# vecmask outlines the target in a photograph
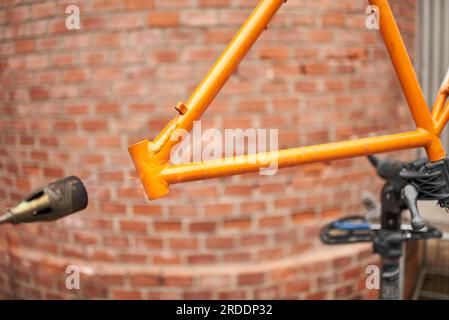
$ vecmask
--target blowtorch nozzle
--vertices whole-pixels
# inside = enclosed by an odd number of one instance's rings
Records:
[[[74,176],[71,176],[66,178],[53,182],[42,188],[37,189],[27,196],[18,204],[14,207],[8,210],[7,213],[0,217],[0,224],[5,223],[10,223],[15,224],[22,223],[46,221],[53,221],[82,210],[86,208],[88,203],[88,197],[86,189],[84,185],[80,179]]]

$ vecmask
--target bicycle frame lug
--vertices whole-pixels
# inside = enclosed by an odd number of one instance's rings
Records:
[[[155,160],[157,159],[154,153],[149,150],[152,143],[147,140],[143,140],[131,146],[128,149],[138,174],[149,200],[157,199],[169,193],[168,183],[162,178],[160,174],[164,166],[162,166]]]

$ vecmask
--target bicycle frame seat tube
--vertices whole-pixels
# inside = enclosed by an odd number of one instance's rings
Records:
[[[439,138],[436,127],[426,103],[426,102],[404,43],[390,7],[388,0],[369,0],[370,4],[379,8],[380,24],[380,30],[403,91],[416,126],[427,131],[432,134],[432,140],[430,144],[425,147],[428,157],[430,161],[438,161],[445,157],[445,151]]]

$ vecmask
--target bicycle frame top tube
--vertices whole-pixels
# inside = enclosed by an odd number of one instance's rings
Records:
[[[380,30],[406,99],[417,129],[411,132],[305,147],[289,149],[272,152],[179,165],[169,165],[170,150],[179,142],[171,141],[170,137],[176,129],[191,130],[194,121],[199,119],[271,20],[285,0],[261,0],[254,10],[208,73],[197,87],[186,103],[179,102],[175,109],[179,112],[166,126],[153,141],[144,140],[128,147],[129,151],[149,199],[154,199],[169,193],[169,184],[257,171],[266,165],[266,159],[276,160],[280,168],[327,160],[334,160],[405,149],[424,147],[431,162],[443,159],[446,155],[439,136],[449,118],[449,103],[445,105],[449,90],[449,79],[442,85],[431,114],[426,103],[404,43],[387,0],[369,0],[370,4],[378,8],[380,16]]]

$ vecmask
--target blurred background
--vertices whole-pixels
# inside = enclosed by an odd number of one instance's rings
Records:
[[[380,261],[369,244],[329,247],[321,245],[317,236],[322,225],[340,216],[363,213],[362,194],[366,192],[379,193],[382,183],[364,158],[322,163],[281,170],[274,176],[252,174],[172,186],[167,197],[150,202],[146,198],[127,151],[127,146],[144,138],[153,138],[175,114],[174,107],[179,100],[184,102],[258,2],[254,0],[139,0],[37,1],[3,0],[0,7],[0,209],[7,209],[34,188],[67,175],[77,175],[85,181],[90,195],[89,208],[83,212],[54,223],[0,227],[0,298],[51,299],[103,298],[112,299],[376,299],[379,290],[367,290],[365,268]],[[279,147],[293,147],[410,130],[413,124],[379,32],[365,28],[367,0],[288,0],[201,120],[204,128],[252,128],[279,129]],[[416,63],[426,96],[431,104],[449,63],[447,16],[449,1],[392,0],[391,4],[410,54]],[[411,297],[421,270],[423,251],[412,243],[409,249],[404,295]],[[77,265],[81,271],[80,290],[68,290],[65,284],[67,265]],[[66,30],[67,5],[77,5],[80,10],[80,30]],[[408,160],[416,157],[416,151],[407,151],[390,155]]]

